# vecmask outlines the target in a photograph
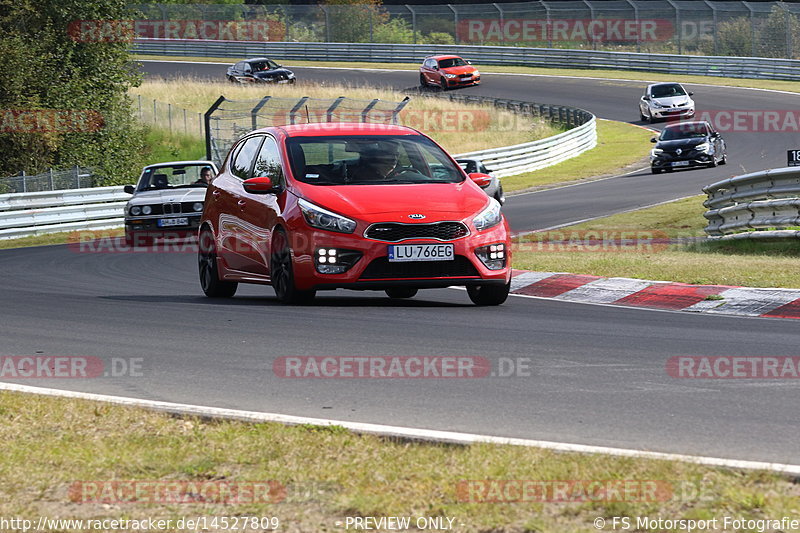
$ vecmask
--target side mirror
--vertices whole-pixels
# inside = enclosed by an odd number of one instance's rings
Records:
[[[655,143],[657,142],[657,138],[655,137],[651,138],[650,141],[651,143]]]
[[[642,100],[649,101],[650,99],[651,98],[647,95],[644,95],[642,98]]]
[[[481,188],[485,188],[489,186],[492,180],[492,177],[486,174],[480,173],[469,173],[469,178]]]
[[[243,187],[246,192],[253,194],[270,194],[279,192],[279,189],[273,185],[271,178],[267,177],[256,177],[248,179],[243,182]]]
[[[694,93],[690,91],[689,93],[688,91],[688,94],[689,96],[693,96]]]
[[[135,192],[135,187],[132,185],[125,185],[123,189],[125,193],[130,194],[134,194]]]
[[[472,62],[469,60],[467,60],[467,63],[470,65],[472,65]]]
[[[440,70],[438,65],[434,65],[436,66],[433,66],[433,69],[438,71],[439,70]]]

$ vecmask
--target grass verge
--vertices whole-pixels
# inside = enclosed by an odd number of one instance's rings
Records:
[[[651,243],[650,238],[691,239],[704,236],[705,220],[702,216],[705,196],[701,195],[649,208],[603,218],[531,237],[533,243],[523,244],[513,259],[515,268],[539,271],[566,272],[611,277],[627,277],[698,284],[711,284],[759,287],[800,288],[800,243],[712,242],[667,245]],[[623,231],[631,240],[629,246],[614,246],[611,239],[619,239]],[[603,243],[603,235],[610,239]]]
[[[646,159],[651,146],[647,141],[653,134],[644,128],[621,122],[599,119],[597,125],[598,143],[596,147],[576,157],[547,168],[514,176],[505,177],[502,181],[504,189],[509,192],[550,187],[565,183],[600,178],[621,173],[639,166],[643,167],[647,165]]]
[[[649,81],[674,81],[677,75],[644,72],[617,70],[606,70],[558,69],[548,68],[486,65],[480,67],[485,74],[502,73],[562,76]],[[791,92],[800,92],[800,82],[776,80],[764,80],[692,75],[680,75],[681,83],[692,83],[751,88],[779,90]],[[286,66],[307,67],[367,68],[395,70],[411,70],[418,71],[420,64],[394,63],[325,62],[321,61],[289,61]],[[158,60],[223,63],[229,65],[236,61],[229,58],[132,55],[132,58],[138,60]]]
[[[124,228],[116,228],[118,229],[96,230],[86,230],[67,232],[51,233],[13,239],[0,239],[0,249],[5,249],[29,247],[54,245],[79,242],[82,240],[96,239],[114,237],[119,237],[124,235]]]
[[[751,519],[775,518],[796,513],[799,489],[787,478],[766,472],[741,472],[683,463],[555,452],[533,448],[491,445],[458,446],[398,441],[350,433],[342,428],[214,421],[177,417],[144,410],[78,400],[49,398],[0,391],[0,434],[5,446],[0,462],[0,516],[94,519],[118,518],[137,519],[155,518],[176,520],[182,516],[279,517],[281,532],[340,531],[347,517],[392,516],[455,518],[453,531],[549,532],[590,531],[596,517],[661,515],[668,518],[705,519],[738,516]],[[141,488],[152,482],[193,483],[201,489],[223,483],[273,482],[269,498],[250,498],[238,503],[214,500],[215,491],[200,492],[213,496],[203,503],[170,503],[152,491],[108,490],[111,480],[137,481]],[[487,493],[487,487],[498,487],[505,480],[576,481],[565,503],[546,503],[534,493],[528,501],[505,504],[503,492]],[[579,490],[592,481],[618,486],[627,480],[633,486],[658,487],[657,492],[607,493]],[[494,480],[494,484],[470,485],[481,489],[464,491],[462,481]],[[181,499],[192,497],[188,489],[171,489]],[[503,503],[481,501],[492,495]]]

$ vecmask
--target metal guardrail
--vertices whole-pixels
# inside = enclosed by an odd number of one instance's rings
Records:
[[[725,56],[699,56],[582,50],[495,46],[422,45],[402,44],[259,42],[162,39],[136,39],[131,51],[138,54],[155,55],[235,58],[263,56],[278,58],[282,61],[300,60],[313,61],[339,61],[395,63],[420,63],[426,56],[444,53],[460,55],[481,65],[505,65],[555,68],[624,70],[654,72],[682,75],[701,75],[723,77],[787,80],[800,80],[800,60]],[[220,79],[224,79],[224,72],[220,71]]]
[[[703,215],[709,222],[705,230],[708,235],[729,239],[760,239],[797,238],[800,232],[789,228],[800,226],[800,168],[788,167],[757,172],[731,178],[708,185],[702,190],[709,196],[703,205],[710,209]]]

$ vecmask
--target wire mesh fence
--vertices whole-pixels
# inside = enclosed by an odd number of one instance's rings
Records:
[[[23,172],[18,176],[0,178],[0,194],[32,192],[87,188],[95,186],[95,180],[90,168],[75,166],[69,169],[59,170],[51,169],[47,172],[35,175],[27,175]]]
[[[377,99],[363,100],[341,97],[334,99],[321,99],[305,97],[297,98],[282,98],[267,96],[263,98],[248,100],[230,100],[221,96],[205,114],[207,133],[206,137],[207,157],[221,167],[223,160],[234,143],[243,135],[253,130],[269,126],[287,125],[303,123],[339,123],[343,122],[367,124],[393,124],[408,101],[394,102]]]
[[[251,41],[498,45],[638,52],[795,58],[800,56],[800,5],[782,2],[663,0],[570,0],[555,2],[537,0],[528,2],[483,4],[358,5],[176,5],[154,4],[134,7],[135,16],[142,18],[135,35],[144,38]]]
[[[172,134],[183,134],[203,138],[203,114],[196,112],[168,103],[161,102],[138,94],[133,101],[133,108],[135,116],[144,124],[160,129],[167,130]]]

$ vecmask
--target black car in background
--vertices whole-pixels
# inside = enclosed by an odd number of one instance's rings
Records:
[[[296,80],[295,75],[292,71],[267,58],[254,58],[238,62],[227,69],[227,77],[230,82],[237,83],[295,83]]]
[[[720,134],[706,121],[690,121],[666,126],[659,136],[650,140],[657,145],[651,152],[651,170],[653,174],[676,169],[701,166],[712,167],[727,163],[727,156],[726,145]]]

